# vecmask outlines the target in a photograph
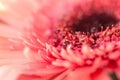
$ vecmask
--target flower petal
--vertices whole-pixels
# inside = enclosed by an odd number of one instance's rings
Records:
[[[16,67],[8,66],[1,66],[0,69],[0,80],[16,80],[17,78],[21,73],[20,69],[14,68]]]

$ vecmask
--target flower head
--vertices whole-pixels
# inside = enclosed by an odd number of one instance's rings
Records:
[[[94,0],[65,0],[67,1],[61,0],[56,1],[54,0],[38,0],[34,1],[30,0],[31,1],[21,1],[21,3],[25,3],[25,9],[21,11],[19,11],[19,7],[17,8],[19,14],[15,22],[16,18],[10,18],[10,21],[8,17],[4,18],[1,17],[1,19],[5,19],[5,22],[10,23],[7,27],[11,26],[9,32],[11,28],[18,29],[19,35],[13,35],[9,37],[7,33],[5,36],[8,40],[12,40],[14,42],[9,44],[12,45],[12,49],[16,50],[21,50],[26,59],[18,58],[24,60],[20,66],[17,65],[18,75],[21,75],[16,79],[21,80],[80,80],[78,79],[87,80],[120,80],[120,27],[119,23],[120,19],[120,0],[103,0],[105,1],[99,0],[100,1]],[[16,12],[13,12],[14,8],[11,4],[12,11],[15,15]],[[16,1],[15,6],[20,1],[14,0]],[[25,19],[25,23],[21,21]],[[4,34],[6,27],[3,33]],[[24,14],[24,10],[26,11]],[[16,36],[20,36],[16,38]],[[18,26],[23,26],[21,27]]]

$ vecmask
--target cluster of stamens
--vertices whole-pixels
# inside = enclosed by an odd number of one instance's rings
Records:
[[[90,16],[88,16],[83,19],[77,19],[75,20],[73,19],[62,25],[56,27],[53,36],[52,34],[52,39],[50,39],[50,44],[51,44],[56,47],[60,48],[61,47],[65,48],[70,45],[71,45],[72,50],[73,49],[80,49],[83,44],[86,44],[93,48],[95,48],[99,47],[102,43],[102,42],[115,41],[117,40],[118,42],[120,35],[120,28],[117,26],[119,26],[117,22],[118,22],[118,21],[109,15],[107,15],[103,13],[104,14],[94,14]]]
[[[86,44],[92,47],[92,48],[96,48],[100,46],[102,42],[118,41],[120,36],[120,29],[116,27],[113,27],[111,30],[108,26],[106,29],[99,32],[93,34],[92,32],[92,34],[88,32],[89,33],[82,32],[76,31],[78,32],[74,32],[68,28],[63,28],[65,27],[61,28],[55,31],[55,32],[54,36],[53,34],[52,45],[56,47],[61,47],[61,46],[65,48],[69,45],[72,45],[72,49],[81,48],[82,45],[85,44]]]

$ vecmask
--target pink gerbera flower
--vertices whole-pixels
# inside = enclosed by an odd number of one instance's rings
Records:
[[[0,79],[5,80],[119,80],[120,78],[120,23],[119,25],[120,17],[120,0],[103,0],[105,1],[99,0],[100,1],[94,0],[56,0],[28,0],[24,1],[24,0],[18,1],[20,0],[9,0],[11,1],[4,0],[0,0],[0,18],[1,22],[0,33],[0,48],[1,58]]]

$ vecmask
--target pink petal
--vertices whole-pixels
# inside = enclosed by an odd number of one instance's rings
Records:
[[[62,80],[81,80],[79,79],[86,80],[91,80],[90,74],[92,73],[92,69],[88,67],[84,68],[86,67],[82,68],[79,68],[74,70],[70,70],[72,71],[70,72],[66,75],[65,79]]]
[[[15,68],[17,67],[9,66],[1,66],[0,69],[0,80],[16,80],[17,78],[21,73],[20,69]]]
[[[105,80],[111,80],[111,78],[109,74],[110,73],[105,70],[101,70],[100,72],[94,73],[96,75],[91,79],[96,80],[102,80],[100,79]]]

